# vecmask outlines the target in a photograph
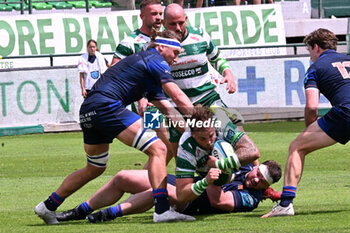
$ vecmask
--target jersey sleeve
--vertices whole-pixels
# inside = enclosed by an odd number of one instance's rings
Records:
[[[179,142],[179,146],[177,151],[176,166],[176,178],[194,178],[196,172],[196,168],[197,164],[194,154],[195,154],[195,149],[191,144],[189,139],[191,134],[190,130],[186,130],[182,135]]]
[[[312,65],[308,70],[305,75],[304,84],[304,86],[305,90],[309,88],[317,88],[318,90],[317,79],[317,75],[316,71],[313,67]]]
[[[150,92],[147,95],[147,97],[150,101],[155,100],[162,100],[167,99],[161,87],[162,83],[172,82],[174,81],[173,77],[172,77],[170,68],[168,64],[165,60],[157,59],[151,59],[147,64],[148,69],[152,77],[159,85]]]
[[[178,150],[178,154],[176,160],[176,178],[194,178],[195,175],[196,169],[195,161],[188,158],[194,157],[190,154],[190,153],[181,147],[179,147]]]
[[[118,45],[114,53],[113,57],[121,59],[125,59],[124,58],[135,53],[133,49],[133,45],[128,42],[129,41],[123,40]]]
[[[211,39],[208,33],[204,32],[203,33],[203,37],[207,42],[208,45],[207,50],[207,55],[208,59],[211,64],[219,73],[219,74],[223,75],[223,71],[226,69],[230,69],[230,67],[228,63],[224,57]]]
[[[262,191],[255,191],[255,192],[248,190],[234,190],[230,191],[232,192],[234,200],[234,208],[233,212],[246,212],[251,211],[258,207],[259,203],[262,199]]]

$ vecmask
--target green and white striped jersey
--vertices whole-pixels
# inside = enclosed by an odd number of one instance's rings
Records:
[[[144,50],[144,44],[150,41],[150,37],[148,35],[144,34],[138,29],[133,32],[127,35],[118,45],[114,54],[114,57],[121,59],[123,59],[128,56],[141,51]]]
[[[187,37],[181,43],[182,50],[179,56],[178,62],[171,65],[172,74],[176,83],[190,99],[193,104],[197,102],[216,88],[215,77],[213,67],[221,74],[222,74],[224,70],[230,67],[226,60],[215,45],[211,40],[209,35],[201,29],[195,29],[191,27],[187,27],[188,33]]]
[[[209,170],[207,163],[208,156],[210,155],[211,151],[207,151],[199,146],[192,136],[190,130],[188,129],[183,134],[180,139],[177,153],[176,164],[176,178],[191,178],[195,177],[195,172],[199,175],[204,178]],[[229,118],[224,118],[220,117],[221,123],[220,127],[216,127],[216,140],[224,140],[230,143],[234,147],[239,139],[245,134],[237,129],[237,126],[232,123]]]

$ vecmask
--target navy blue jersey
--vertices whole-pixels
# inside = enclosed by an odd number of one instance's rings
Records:
[[[127,57],[111,67],[107,70],[95,84],[84,101],[83,105],[87,105],[92,104],[96,105],[120,102],[124,106],[128,105],[135,101],[137,101],[143,97],[147,97],[149,101],[156,100],[162,100],[166,98],[161,86],[164,83],[173,81],[170,68],[168,64],[157,50],[153,49],[148,49],[150,50],[140,52]]]
[[[234,207],[233,212],[244,212],[251,211],[258,207],[258,205],[263,198],[263,194],[265,190],[248,189],[245,185],[246,174],[252,170],[253,168],[252,164],[240,167],[238,171],[234,173],[235,177],[232,182],[223,186],[222,188],[224,192],[232,192],[234,200]],[[204,214],[219,213],[224,213],[224,211],[215,208],[211,206],[206,190],[199,197],[189,203],[188,206],[181,212],[190,215]],[[168,175],[168,183],[176,186],[175,177],[174,175]],[[194,178],[194,182],[195,182],[203,178],[199,177],[199,176]]]
[[[350,77],[349,73],[350,69],[350,56],[338,53],[334,50],[327,50],[320,55],[316,62],[311,65],[306,74],[304,82],[305,89],[310,88],[317,88],[330,102],[334,106],[342,106],[350,108]]]
[[[258,205],[262,199],[263,198],[263,194],[265,190],[262,190],[250,189],[245,186],[246,174],[250,172],[253,168],[253,164],[251,164],[244,166],[240,167],[238,171],[234,173],[235,177],[233,181],[230,183],[223,186],[223,190],[224,192],[231,191],[233,195],[234,201],[235,203],[233,212],[242,212],[251,211],[256,208],[258,207]]]

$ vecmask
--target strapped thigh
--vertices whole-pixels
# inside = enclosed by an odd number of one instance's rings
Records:
[[[140,128],[135,136],[135,137],[132,144],[133,147],[138,149],[143,152],[144,151],[148,149],[158,138],[155,132],[156,131],[144,129]]]
[[[87,162],[92,165],[96,167],[106,167],[109,159],[109,155],[108,151],[105,152],[99,155],[89,156],[91,155],[86,154],[87,158]]]

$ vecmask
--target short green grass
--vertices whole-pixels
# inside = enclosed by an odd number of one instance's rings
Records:
[[[52,226],[45,225],[42,220],[35,216],[33,210],[36,204],[46,199],[48,195],[55,190],[66,176],[75,170],[84,167],[86,159],[82,147],[82,133],[61,133],[59,134],[41,134],[17,136],[0,137],[0,232],[50,232],[196,232],[350,232],[350,167],[349,146],[336,145],[313,153],[307,156],[303,177],[298,187],[297,196],[294,202],[296,216],[279,218],[261,219],[260,216],[270,211],[274,203],[268,200],[262,202],[258,208],[252,212],[215,215],[197,216],[197,221],[189,223],[172,223],[152,224],[152,217],[153,210],[140,214],[120,218],[114,221],[100,224],[90,224],[85,221],[78,221]],[[273,159],[279,162],[283,169],[287,156],[289,143],[305,128],[302,122],[283,122],[277,123],[245,124],[245,129],[250,137],[255,141],[261,153],[261,162],[268,159]],[[145,155],[116,141],[111,145],[109,166],[105,173],[85,186],[66,200],[59,210],[64,210],[72,208],[89,198],[91,194],[121,169],[140,169],[147,159]],[[281,189],[283,185],[282,179],[279,183],[272,185],[276,189]],[[174,164],[172,161],[168,168],[169,173],[174,173]]]

